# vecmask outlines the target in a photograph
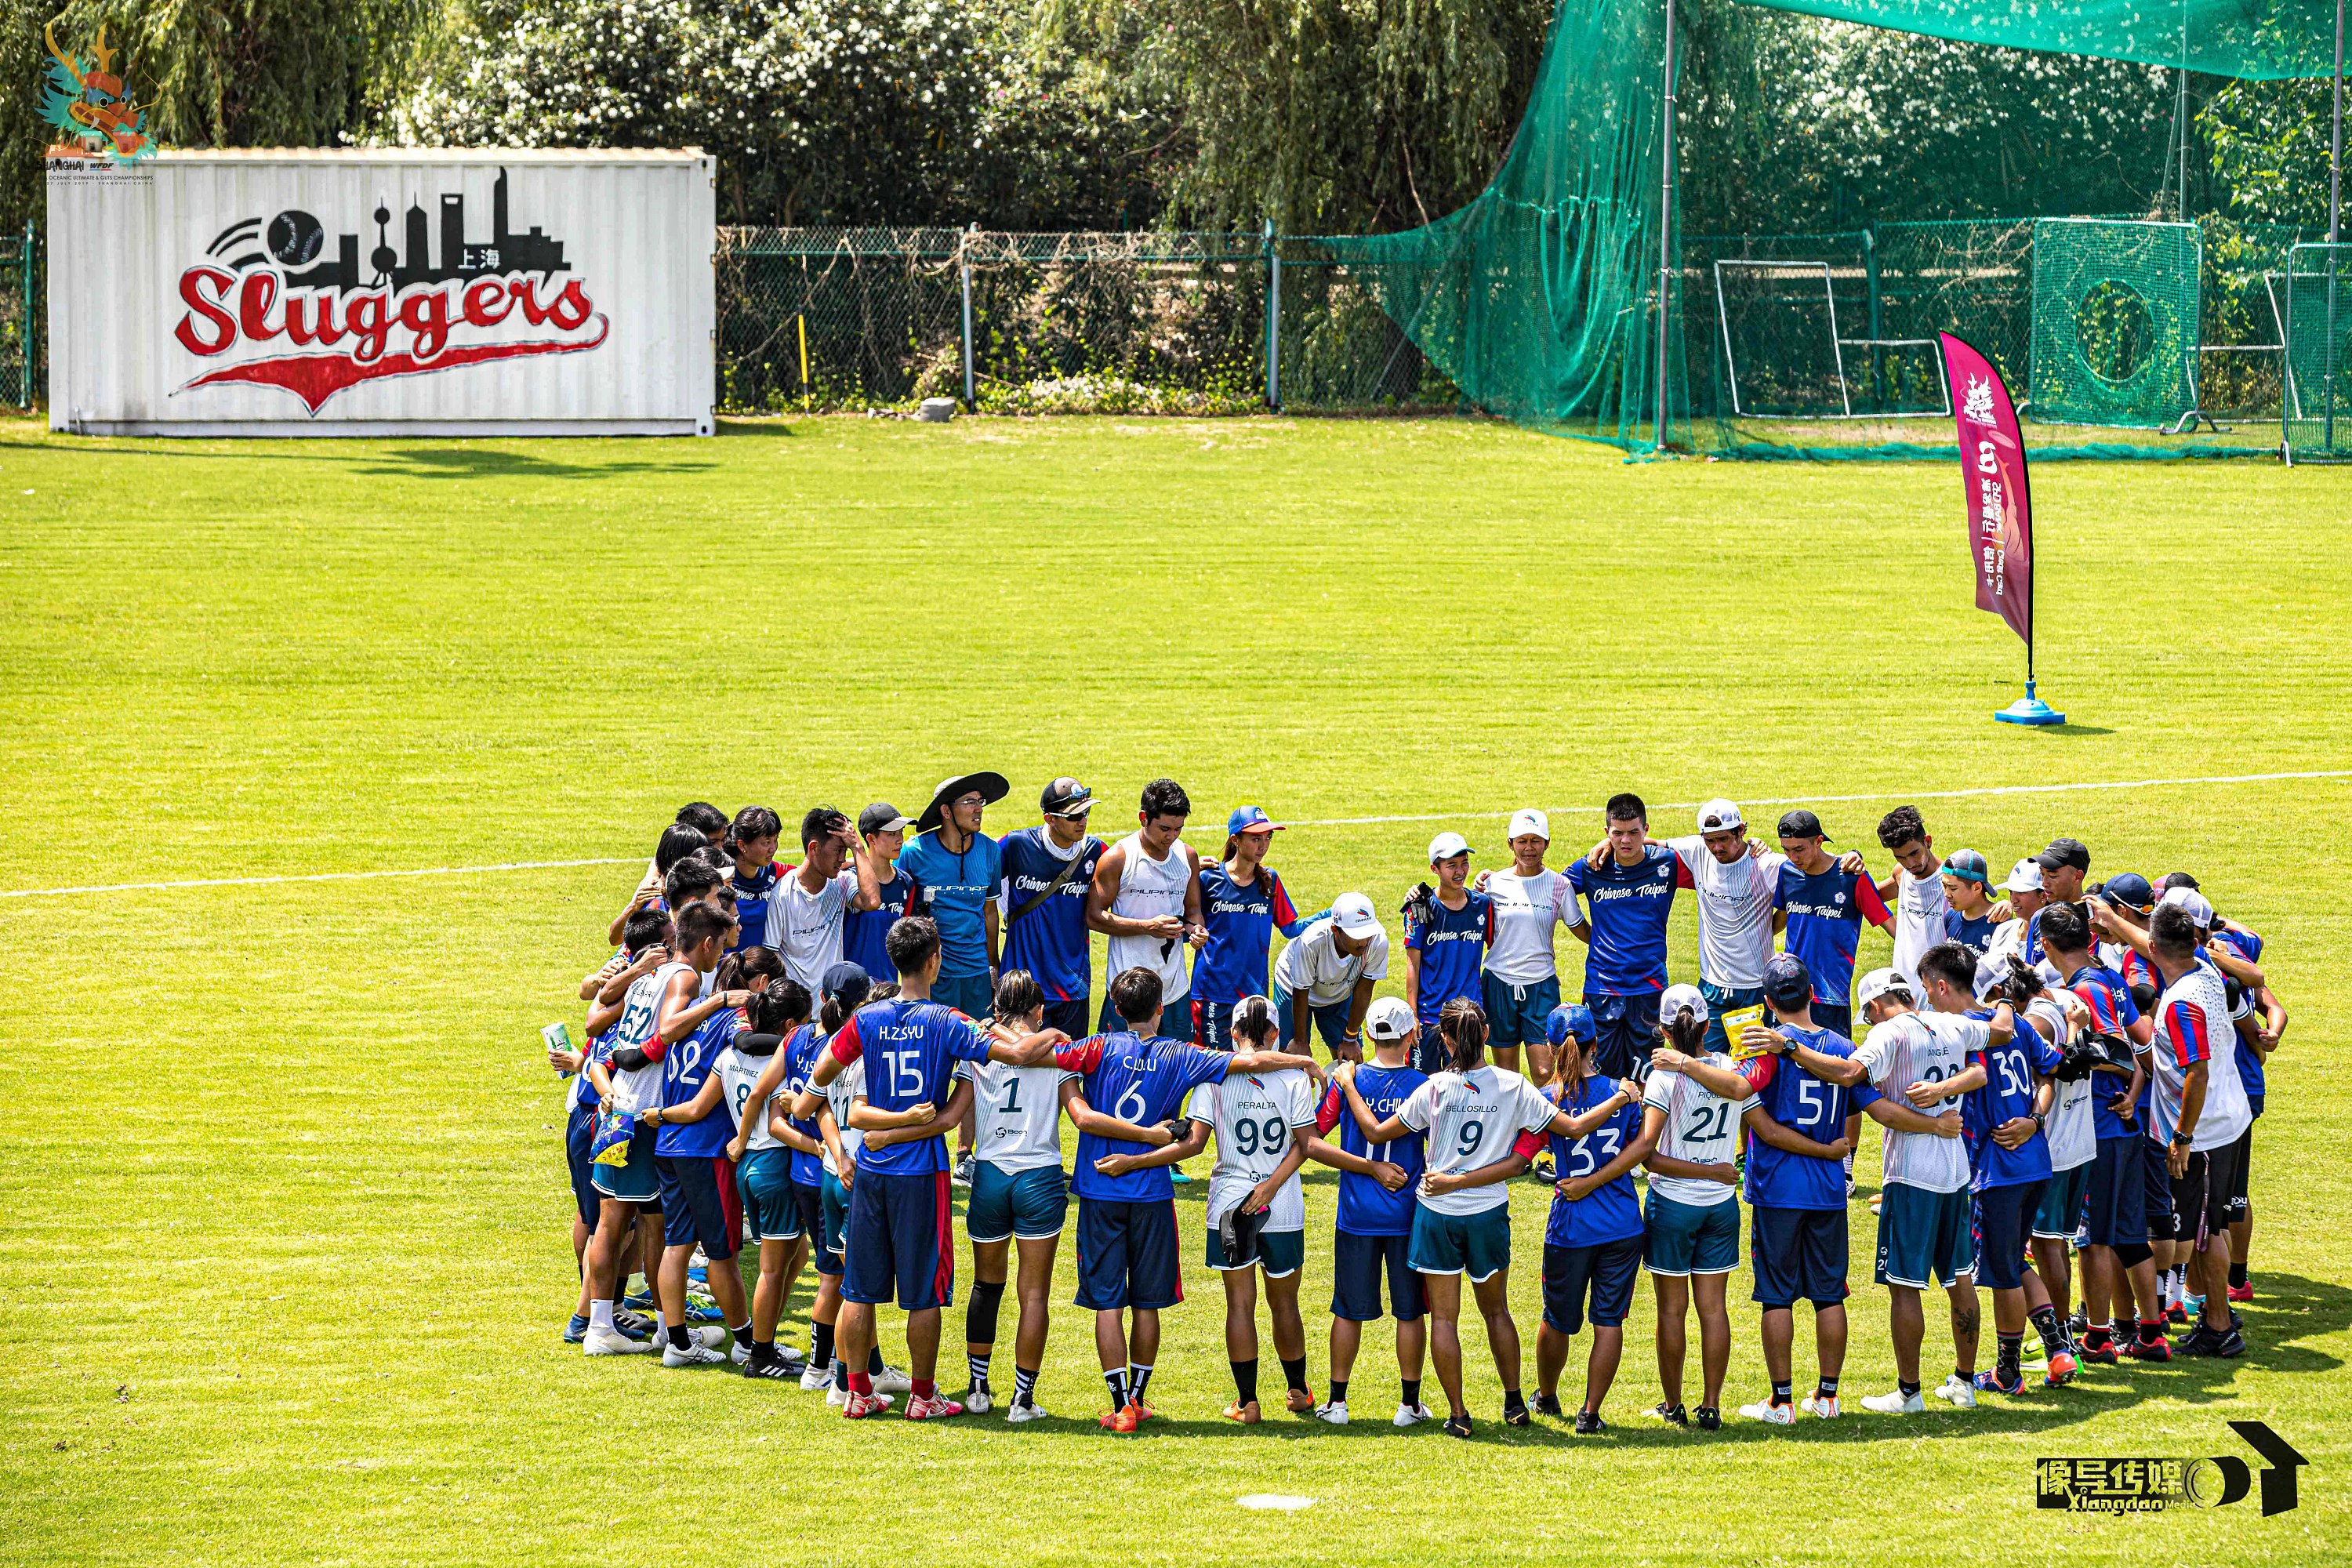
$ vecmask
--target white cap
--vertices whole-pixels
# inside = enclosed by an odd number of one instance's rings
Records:
[[[1874,1001],[1892,993],[1900,993],[1905,998],[1916,1000],[1910,982],[1899,972],[1890,967],[1884,967],[1870,972],[1860,980],[1855,992],[1855,1006],[1864,1007]]]
[[[2029,858],[2018,860],[2002,887],[2006,891],[2042,891],[2043,887],[2042,868],[2037,859]]]
[[[1670,1022],[1686,1012],[1703,1025],[1709,1019],[1708,1008],[1703,995],[1696,987],[1686,984],[1676,984],[1666,988],[1660,1000],[1659,1016],[1662,1022]]]
[[[2214,921],[2214,912],[2211,904],[2199,890],[2183,886],[2177,886],[2167,890],[2158,900],[2159,906],[2171,905],[2184,909],[2200,930],[2210,930]]]
[[[1338,896],[1331,905],[1331,917],[1336,927],[1349,937],[1360,939],[1383,934],[1383,930],[1369,897],[1360,892],[1349,892]]]
[[[1402,1039],[1412,1031],[1416,1021],[1411,1008],[1401,999],[1391,996],[1376,998],[1370,1005],[1364,1022],[1364,1031],[1374,1041],[1394,1041]]]
[[[1701,834],[1735,830],[1745,826],[1739,807],[1728,799],[1718,798],[1709,801],[1699,808],[1696,820]]]
[[[1432,841],[1429,849],[1429,858],[1432,863],[1470,852],[1470,847],[1462,835],[1456,832],[1448,831],[1440,834]]]
[[[1549,842],[1548,816],[1542,811],[1535,808],[1521,808],[1514,813],[1510,818],[1507,838],[1515,838],[1528,835],[1533,835]]]

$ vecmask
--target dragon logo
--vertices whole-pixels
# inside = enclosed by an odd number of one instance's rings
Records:
[[[45,122],[66,139],[47,148],[48,156],[102,160],[118,164],[140,162],[153,155],[157,144],[145,130],[145,113],[130,100],[122,78],[112,69],[116,51],[107,47],[103,26],[99,30],[91,58],[58,48],[52,24],[45,30],[50,58],[45,69],[42,111]]]

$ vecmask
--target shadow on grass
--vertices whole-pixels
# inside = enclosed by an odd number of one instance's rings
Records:
[[[273,441],[254,441],[232,450],[207,450],[193,446],[148,448],[110,445],[98,447],[96,455],[250,463],[283,460],[310,466],[341,465],[363,476],[418,479],[468,479],[505,477],[563,479],[594,479],[635,474],[700,473],[717,466],[711,459],[692,458],[667,460],[563,462],[530,452],[466,447],[396,447],[388,451],[359,450],[340,451],[290,450]],[[0,451],[16,450],[54,452],[56,447],[16,440],[0,440]],[[687,438],[658,438],[684,444]]]

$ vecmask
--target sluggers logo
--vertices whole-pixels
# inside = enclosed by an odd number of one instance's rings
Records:
[[[2242,1456],[2099,1458],[2042,1458],[2036,1462],[2037,1507],[2083,1512],[2151,1512],[2181,1506],[2217,1508],[2238,1503],[2254,1491],[2259,1479],[2260,1511],[2264,1518],[2297,1507],[2298,1470],[2309,1461],[2260,1421],[2231,1421],[2230,1427],[2253,1449],[2264,1466],[2258,1473]]]
[[[519,235],[509,230],[507,174],[501,169],[494,184],[492,235],[486,244],[467,241],[463,195],[445,193],[439,199],[439,262],[432,262],[426,212],[413,202],[404,215],[404,260],[389,243],[387,207],[373,210],[377,237],[366,280],[362,279],[356,234],[340,234],[335,256],[324,257],[324,226],[309,212],[291,209],[232,224],[206,248],[208,258],[183,272],[178,289],[185,310],[173,335],[198,359],[224,361],[187,381],[181,389],[236,383],[279,386],[299,397],[312,416],[338,392],[368,381],[442,372],[470,364],[594,350],[610,330],[578,277],[557,280],[569,270],[561,243],[534,227]]]

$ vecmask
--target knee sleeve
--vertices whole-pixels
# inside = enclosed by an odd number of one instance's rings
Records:
[[[975,1281],[968,1305],[966,1339],[969,1343],[992,1344],[996,1342],[999,1310],[1005,1287],[1003,1282]]]

